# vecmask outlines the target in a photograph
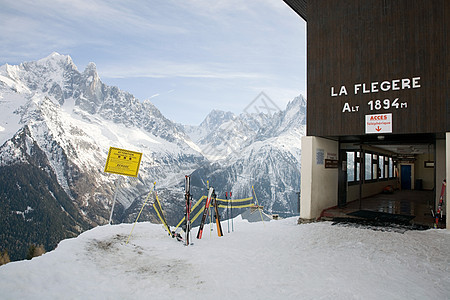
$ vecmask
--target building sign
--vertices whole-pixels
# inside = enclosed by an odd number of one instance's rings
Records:
[[[366,83],[354,83],[350,89],[343,85],[339,88],[332,86],[330,90],[331,97],[348,96],[349,94],[353,95],[374,94],[382,92],[397,91],[421,88],[420,77],[414,77],[410,78],[404,78],[391,80],[377,81]],[[371,100],[367,101],[367,109],[374,112],[392,109],[405,109],[409,106],[407,101],[403,101],[399,98],[380,97],[374,96]],[[341,112],[344,113],[354,113],[360,111],[360,105],[355,105],[350,102],[344,102]]]
[[[106,163],[104,172],[113,173],[127,176],[136,177],[138,176],[139,167],[141,161],[142,153],[111,147],[110,148]]]
[[[365,117],[365,134],[369,134],[392,133],[392,113],[387,114],[366,115]]]
[[[420,9],[413,5],[400,5],[395,1],[366,1],[348,0],[344,6],[341,1],[308,1],[308,42],[307,84],[308,98],[306,128],[307,136],[332,137],[337,140],[343,137],[352,136],[358,139],[371,139],[365,136],[365,115],[392,113],[392,135],[419,134],[450,132],[450,122],[448,116],[450,101],[448,94],[448,56],[444,55],[442,50],[448,47],[448,32],[441,29],[449,23],[448,0],[420,1]]]
[[[365,133],[370,134],[393,133],[392,112],[404,110],[408,109],[408,101],[404,100],[402,96],[402,91],[421,89],[421,77],[417,76],[415,77],[408,77],[396,79],[383,80],[370,82],[355,83],[348,86],[343,84],[339,87],[330,86],[330,97],[346,97],[346,100],[341,107],[341,112],[345,115],[359,113],[374,113],[369,115],[365,115]],[[353,100],[352,95],[356,97],[366,95],[366,100]],[[395,97],[392,97],[389,92],[395,92]]]
[[[332,159],[325,159],[325,168],[330,168],[335,169],[333,168],[338,168],[338,162],[339,164],[338,160]]]
[[[335,153],[327,152],[326,159],[331,160],[337,160],[338,158],[337,153]]]

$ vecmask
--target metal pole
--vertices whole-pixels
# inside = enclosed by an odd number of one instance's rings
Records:
[[[359,190],[359,210],[363,209],[362,208],[362,188],[363,174],[364,176],[363,169],[363,162],[365,168],[365,159],[362,149],[362,145],[360,145],[360,155],[359,159],[360,163],[360,170]],[[363,160],[363,156],[364,158]]]
[[[227,232],[230,233],[230,219],[229,214],[230,204],[228,200],[228,192],[226,192],[227,208]]]
[[[117,196],[119,183],[121,177],[118,177],[120,178],[116,181],[114,193],[113,202],[110,215],[109,222],[110,226],[112,224],[112,220],[114,208]]]
[[[263,222],[265,228],[265,225],[262,214],[261,209],[260,210],[259,205],[256,194],[254,190],[254,186],[252,185],[253,194],[254,194],[257,205],[257,207],[260,213],[262,222]]]
[[[234,226],[233,215],[232,211],[233,207],[233,202],[231,200],[232,194],[230,191],[230,197],[231,207],[231,211],[232,225],[232,232],[234,232]]]

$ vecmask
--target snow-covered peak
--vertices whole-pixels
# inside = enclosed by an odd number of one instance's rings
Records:
[[[72,58],[68,55],[64,55],[60,54],[57,52],[53,52],[48,56],[44,58],[38,60],[36,63],[42,65],[56,64],[61,65],[67,65],[69,64],[74,65]]]
[[[25,62],[19,65],[12,66],[8,65],[0,67],[0,86],[7,87],[16,93],[20,94],[24,97],[29,98],[35,93],[42,93],[47,95],[61,104],[63,104],[65,99],[73,96],[73,85],[79,77],[79,73],[70,56],[60,54],[55,52],[45,58],[35,61],[29,62]],[[6,92],[3,89],[1,92]]]
[[[90,62],[86,67],[84,72],[82,72],[88,74],[97,73],[97,71],[96,64],[92,62]]]
[[[290,110],[294,108],[304,108],[306,109],[307,100],[306,99],[303,95],[300,95],[296,97],[287,104],[286,110]]]
[[[306,99],[301,95],[299,95],[290,102],[288,104],[285,111],[284,112],[282,124],[286,126],[294,126],[298,127],[304,125],[306,125]],[[282,128],[285,129],[287,128]]]
[[[212,110],[206,117],[202,122],[199,127],[214,129],[218,127],[222,124],[235,118],[235,115],[231,112],[227,112],[219,110]]]
[[[10,104],[9,114],[37,94],[48,98],[62,106],[67,101],[72,104],[64,107],[76,107],[93,115],[98,115],[108,120],[130,127],[136,126],[172,142],[176,142],[185,145],[191,143],[181,127],[166,119],[155,106],[148,101],[141,102],[131,94],[121,90],[117,87],[111,87],[103,84],[99,76],[95,63],[90,62],[81,74],[74,64],[70,56],[54,52],[48,56],[33,62],[26,62],[15,66],[5,65],[0,68],[0,99],[4,94],[8,99],[19,98],[24,100],[17,101],[17,105]],[[6,124],[0,123],[1,128],[7,128]]]
[[[283,135],[292,135],[297,138],[305,132],[306,120],[306,99],[301,95],[289,102],[285,110],[279,111],[273,115],[261,113],[242,113],[237,116],[233,113],[216,110],[211,111],[199,126],[185,126],[185,129],[193,141],[197,143],[202,150],[203,155],[214,161],[226,158],[234,160],[227,156],[234,153],[242,153],[242,149],[256,141],[263,141],[273,137],[277,137]],[[293,151],[297,156],[298,151]]]
[[[66,71],[78,71],[76,66],[73,62],[72,58],[68,55],[64,55],[54,52],[45,58],[38,60],[34,62],[26,62],[20,65],[26,71],[33,71],[33,69],[38,72],[42,73],[42,75],[56,74],[60,74]]]
[[[277,112],[273,117],[269,125],[262,127],[258,133],[257,137],[254,139],[260,141],[268,138],[273,137],[284,135],[292,133],[297,134],[305,134],[306,126],[306,100],[301,94],[288,103],[286,109],[282,111]]]

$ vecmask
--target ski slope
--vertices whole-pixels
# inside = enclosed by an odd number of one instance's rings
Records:
[[[15,262],[0,266],[0,294],[2,299],[23,299],[31,297],[35,299],[448,299],[450,292],[450,230],[405,231],[405,233],[376,231],[362,228],[345,227],[327,222],[297,225],[296,218],[268,222],[250,223],[237,217],[234,221],[234,232],[228,233],[228,222],[222,222],[224,236],[219,239],[214,228],[206,224],[202,240],[195,239],[198,228],[192,230],[193,245],[188,247],[169,237],[161,225],[146,223],[137,223],[127,245],[126,242],[133,224],[107,225],[95,228],[82,234],[76,238],[62,241],[55,250],[28,261]]]

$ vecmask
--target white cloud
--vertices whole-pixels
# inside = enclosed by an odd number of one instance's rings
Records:
[[[191,63],[172,62],[156,60],[154,61],[140,62],[137,64],[128,63],[120,64],[110,64],[104,67],[97,67],[102,77],[111,78],[125,78],[136,77],[159,78],[181,77],[192,78],[228,79],[260,79],[268,76],[267,75],[254,72],[243,72],[238,70],[235,66],[223,64],[213,64],[201,63],[197,64]]]
[[[160,95],[158,92],[157,94],[151,95],[149,98],[149,99],[154,98],[160,96]]]

